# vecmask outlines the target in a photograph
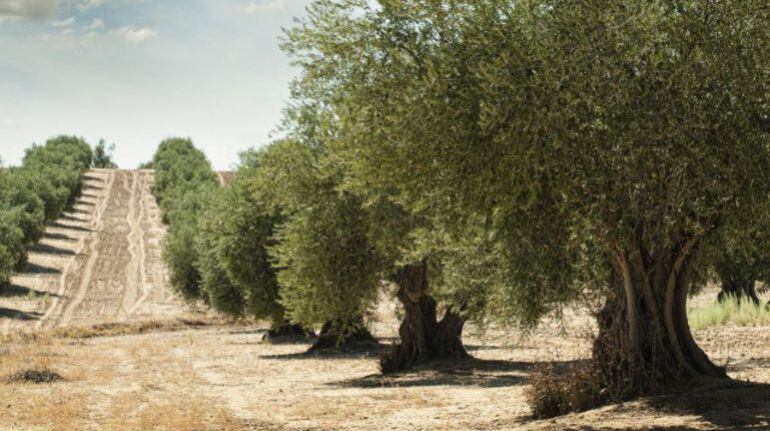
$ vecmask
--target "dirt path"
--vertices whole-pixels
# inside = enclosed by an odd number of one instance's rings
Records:
[[[56,223],[47,228],[45,238],[30,254],[30,263],[25,271],[12,277],[12,287],[0,296],[0,329],[4,330],[70,326],[148,318],[169,318],[186,313],[186,309],[176,297],[169,292],[165,285],[166,273],[160,258],[160,242],[164,233],[157,206],[150,192],[153,176],[152,171],[92,170],[87,174],[83,192],[71,209]]]

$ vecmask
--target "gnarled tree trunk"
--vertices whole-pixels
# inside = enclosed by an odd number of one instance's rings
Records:
[[[428,283],[427,264],[422,263],[403,267],[398,272],[394,280],[399,286],[397,296],[404,307],[405,315],[399,329],[400,342],[382,356],[380,362],[381,372],[386,373],[401,371],[418,364],[440,359],[465,358],[469,357],[462,343],[461,335],[465,320],[450,310],[447,310],[441,321],[437,321],[437,312],[436,301],[428,295]]]
[[[593,348],[593,357],[610,396],[617,400],[632,395],[657,392],[673,383],[700,377],[726,378],[724,369],[713,364],[693,339],[686,315],[686,305],[693,252],[699,241],[698,236],[680,242],[655,256],[644,253],[639,249],[631,253],[616,249],[615,260],[615,270],[611,284],[611,290],[604,307],[598,315],[599,333]]]
[[[316,341],[308,351],[311,352],[330,349],[355,350],[362,348],[369,348],[378,344],[377,340],[369,331],[363,323],[363,317],[360,317],[353,322],[347,324],[338,320],[327,321],[323,325]]]

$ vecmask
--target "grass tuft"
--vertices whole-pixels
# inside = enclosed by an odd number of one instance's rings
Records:
[[[688,317],[689,323],[692,329],[697,330],[715,326],[719,326],[730,324],[741,326],[763,326],[770,325],[770,307],[761,306],[757,306],[749,299],[740,300],[734,296],[730,296],[721,302],[716,301],[710,305],[702,308],[692,308],[688,310]]]

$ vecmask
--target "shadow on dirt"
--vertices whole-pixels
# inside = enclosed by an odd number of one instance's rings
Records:
[[[26,312],[18,310],[5,308],[0,307],[0,318],[5,318],[24,321],[32,321],[39,320],[43,316],[42,313],[34,312]]]
[[[74,251],[53,246],[45,244],[38,243],[30,247],[30,251],[38,253],[45,254],[65,256],[71,256],[76,254]]]
[[[717,429],[746,430],[770,429],[770,384],[753,383],[736,381],[707,380],[694,385],[680,392],[651,399],[648,404],[657,410],[674,414],[685,414],[697,416],[710,423]]]
[[[330,349],[322,349],[311,351],[304,351],[296,353],[286,354],[264,355],[259,356],[261,359],[286,360],[331,359],[376,358],[384,351],[390,347],[388,345],[369,343],[354,343],[356,344]],[[307,345],[309,349],[312,345],[313,338],[309,343],[307,339],[303,342],[299,342],[271,343],[274,344],[288,344]]]
[[[42,297],[46,296],[51,297],[61,298],[63,296],[53,293],[45,292],[13,284],[11,284],[0,288],[0,297],[6,297],[4,298],[15,297]]]
[[[88,198],[97,199],[99,196],[95,194],[88,193],[82,192],[79,196],[82,198]],[[94,206],[95,204],[90,202],[78,201],[77,204]]]
[[[76,217],[72,215],[66,214],[62,214],[59,219],[62,220],[77,222],[88,222],[88,220],[86,219]]]
[[[77,239],[67,235],[59,233],[56,233],[46,232],[43,236],[44,239],[71,242],[75,242],[78,240]]]
[[[335,387],[360,388],[409,387],[442,386],[469,386],[487,388],[505,387],[522,385],[528,383],[528,375],[531,370],[545,364],[544,362],[527,362],[496,360],[485,360],[473,358],[460,360],[438,361],[422,365],[406,372],[385,375],[379,374],[373,374],[359,378],[328,384]],[[558,364],[566,367],[576,361],[565,361]]]
[[[67,210],[68,213],[75,214],[80,214],[87,215],[91,214],[91,211],[86,210],[79,208],[71,208]]]
[[[19,274],[23,275],[25,274],[42,275],[52,275],[61,274],[61,270],[54,268],[33,263],[27,262],[25,265],[23,271]]]
[[[49,225],[52,227],[77,231],[84,232],[92,232],[92,230],[88,228],[77,226],[75,226],[64,224],[60,222],[54,222]]]

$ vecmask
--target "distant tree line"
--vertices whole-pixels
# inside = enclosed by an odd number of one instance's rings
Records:
[[[8,282],[12,271],[22,269],[27,259],[28,249],[43,237],[46,224],[56,220],[80,192],[83,182],[83,172],[91,166],[94,155],[89,145],[81,138],[66,136],[60,136],[49,140],[43,145],[34,145],[27,150],[20,166],[0,169],[0,287]]]

